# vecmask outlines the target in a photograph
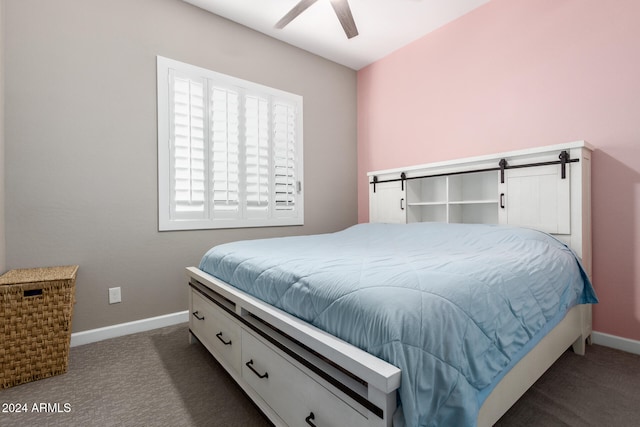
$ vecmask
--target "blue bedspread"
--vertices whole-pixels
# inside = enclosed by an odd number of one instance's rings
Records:
[[[531,340],[540,339],[537,335],[555,325],[574,304],[597,302],[592,286],[573,252],[555,238],[538,231],[507,226],[429,223],[409,224],[360,224],[337,233],[236,242],[213,247],[201,260],[200,269],[248,293],[312,324],[400,368],[402,372],[399,399],[407,426],[475,426],[480,404],[503,370],[509,366]]]

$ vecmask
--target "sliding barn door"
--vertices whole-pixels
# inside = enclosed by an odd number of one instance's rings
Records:
[[[370,222],[383,223],[406,223],[406,193],[400,181],[377,183],[374,190],[374,185],[370,185],[369,193],[370,207]]]
[[[509,169],[505,171],[505,182],[499,185],[500,193],[499,223],[532,228],[554,234],[570,234],[570,165],[566,165],[565,179],[561,177],[561,168],[558,164],[517,169]]]

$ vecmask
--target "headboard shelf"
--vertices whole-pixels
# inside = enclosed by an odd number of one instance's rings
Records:
[[[370,222],[408,223],[430,221],[460,223],[507,224],[537,229],[554,235],[569,245],[583,260],[589,273],[591,258],[591,146],[583,140],[569,143],[426,164],[369,172]]]

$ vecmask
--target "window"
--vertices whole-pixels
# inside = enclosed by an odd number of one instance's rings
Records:
[[[159,209],[159,230],[170,230],[293,225],[303,225],[302,160],[302,97],[162,57],[157,57]]]

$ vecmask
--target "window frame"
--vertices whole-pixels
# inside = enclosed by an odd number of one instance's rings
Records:
[[[158,184],[158,228],[161,231],[282,226],[291,226],[304,225],[303,156],[303,100],[302,96],[280,90],[160,56],[157,56]],[[240,103],[244,106],[246,96],[262,96],[269,100],[269,122],[272,127],[275,105],[274,101],[293,106],[295,137],[293,154],[294,188],[294,208],[286,211],[276,206],[275,147],[275,138],[271,129],[268,137],[269,187],[269,200],[265,215],[249,215],[245,188],[239,188],[239,209],[236,217],[216,216],[211,198],[212,190],[207,190],[212,181],[210,176],[212,172],[211,163],[208,159],[211,154],[211,147],[207,148],[211,141],[207,141],[211,134],[209,127],[211,119],[208,108],[212,91],[211,83],[224,88],[233,88],[238,90],[242,99]],[[209,121],[204,127],[205,153],[205,199],[202,218],[177,218],[174,213],[175,199],[173,177],[172,117],[174,105],[171,100],[172,81],[169,74],[172,70],[182,76],[205,81],[204,89],[205,121]],[[247,170],[244,166],[246,159],[244,130],[240,130],[240,183],[246,183]],[[245,110],[238,115],[244,118]]]

